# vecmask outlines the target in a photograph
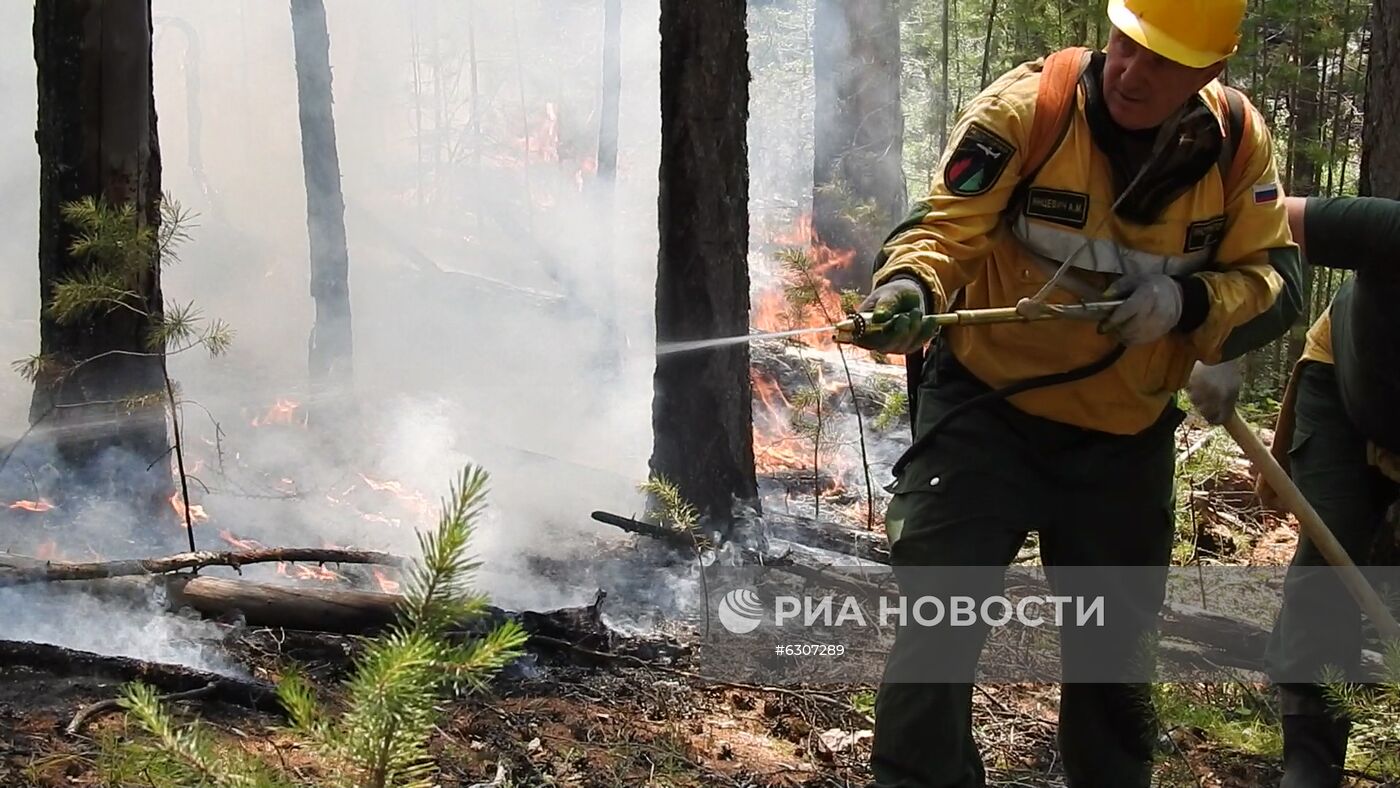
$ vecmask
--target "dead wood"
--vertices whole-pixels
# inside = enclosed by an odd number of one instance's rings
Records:
[[[20,556],[6,556],[5,564],[21,564],[0,569],[0,587],[38,582],[84,580],[166,573],[213,566],[239,567],[252,564],[282,562],[373,564],[396,566],[407,566],[410,559],[378,551],[315,548],[266,548],[232,552],[203,551],[184,553],[161,558],[131,559],[106,562],[40,562]]]
[[[753,548],[739,545],[736,548],[746,565],[762,566],[799,577],[809,582],[828,587],[843,590],[851,594],[873,598],[884,592],[879,586],[832,570],[827,567],[794,559],[790,553],[774,556],[764,554]],[[622,529],[629,532],[652,537],[676,548],[691,550],[695,549],[690,535],[686,532],[602,511],[595,511],[592,516],[596,520]],[[801,544],[801,540],[790,536],[788,540]]]
[[[249,625],[353,634],[367,634],[382,630],[393,622],[396,609],[403,599],[400,595],[366,591],[257,583],[233,579],[201,576],[169,578],[164,584],[171,608],[188,607],[208,617],[241,618]]]
[[[47,644],[0,640],[0,665],[27,667],[57,676],[84,676],[128,682],[140,681],[166,692],[187,692],[214,685],[209,694],[211,698],[227,703],[268,712],[281,713],[282,709],[273,685],[256,679],[230,677],[184,666],[150,662],[129,657],[109,656]]]
[[[265,584],[233,579],[206,577],[166,579],[167,604],[173,609],[188,607],[208,617],[231,619],[240,618],[249,626],[345,634],[368,635],[383,631],[395,621],[396,612],[403,599],[402,595],[377,592]],[[612,648],[619,637],[601,619],[602,594],[591,605],[540,612],[531,611],[513,612],[487,605],[481,617],[462,623],[458,634],[470,636],[483,635],[506,621],[516,621],[528,634],[549,636],[592,648]]]
[[[93,718],[104,713],[120,709],[121,705],[119,699],[107,699],[84,706],[80,709],[65,728],[65,732],[69,735],[75,735]],[[217,683],[211,683],[190,691],[171,693],[159,696],[157,701],[163,704],[176,701],[202,698],[214,692],[217,687]]]

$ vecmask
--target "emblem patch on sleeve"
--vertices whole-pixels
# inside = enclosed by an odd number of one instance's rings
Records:
[[[970,125],[947,162],[943,175],[944,182],[953,194],[968,197],[986,193],[996,184],[1008,165],[1015,151],[1014,146],[986,128],[974,123]]]
[[[1261,205],[1273,203],[1277,201],[1279,197],[1279,188],[1277,184],[1272,183],[1270,184],[1258,184],[1253,187],[1254,203],[1257,205]]]

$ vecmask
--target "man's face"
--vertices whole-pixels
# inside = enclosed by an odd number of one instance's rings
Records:
[[[1114,28],[1110,38],[1103,78],[1104,99],[1113,120],[1127,130],[1149,129],[1160,125],[1223,70],[1223,62],[1204,69],[1194,69],[1172,61],[1140,46],[1128,36]]]

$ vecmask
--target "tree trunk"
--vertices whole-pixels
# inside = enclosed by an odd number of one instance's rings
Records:
[[[1400,107],[1393,98],[1400,94],[1400,0],[1374,0],[1370,41],[1371,46],[1361,168],[1361,194],[1400,199]]]
[[[949,123],[951,95],[950,85],[951,31],[953,19],[951,12],[951,4],[954,0],[943,0],[942,6],[941,29],[942,41],[940,57],[941,87],[937,104],[937,145],[940,158],[946,147]],[[932,183],[933,175],[937,168],[937,161],[931,161],[929,182]]]
[[[979,90],[987,88],[990,78],[990,64],[993,48],[993,33],[997,12],[998,0],[992,0],[988,13],[981,64],[980,85]]]
[[[661,7],[661,140],[659,217],[659,267],[656,286],[657,343],[740,335],[749,331],[747,122],[749,87],[745,0],[663,0]],[[752,391],[747,344],[738,344],[697,352],[658,356],[654,381],[652,473],[670,480],[702,515],[721,525],[732,523],[734,502],[758,508],[752,436]]]
[[[617,303],[617,268],[614,262],[615,252],[614,235],[616,180],[618,161],[621,85],[621,39],[622,13],[621,0],[604,0],[604,22],[601,85],[601,102],[596,175],[593,186],[598,232],[595,256],[595,273],[601,280],[605,303]],[[608,314],[604,328],[604,349],[599,367],[608,380],[615,380],[623,365],[623,349],[629,344],[615,315]]]
[[[898,4],[892,0],[818,0],[815,11],[814,40],[815,115],[813,225],[817,242],[839,252],[856,252],[848,266],[824,272],[834,288],[869,291],[872,261],[882,240],[907,210],[907,192],[902,168],[904,124],[900,96],[901,60]]]
[[[311,294],[315,302],[315,320],[309,343],[309,371],[317,402],[331,393],[326,389],[340,389],[352,383],[352,328],[348,273],[348,255],[344,217],[344,205],[332,107],[332,80],[325,10],[322,0],[292,0],[291,8],[309,238]]]
[[[69,253],[76,229],[62,218],[62,205],[86,197],[100,197],[110,205],[134,204],[138,222],[157,231],[160,223],[161,165],[152,81],[151,20],[149,1],[41,0],[35,4],[34,43],[38,77],[37,143],[40,159],[39,265],[41,298],[47,306],[57,283],[86,269],[88,264]],[[151,328],[163,315],[158,256],[140,278],[136,291],[145,316],[128,309],[114,309],[68,325],[60,325],[44,306],[40,316],[41,356],[53,359],[65,375],[40,374],[30,409],[30,423],[52,440],[66,472],[76,482],[63,490],[74,495],[119,496],[148,511],[159,511],[173,491],[169,465],[159,462],[170,446],[165,418],[163,356],[149,347]],[[129,400],[145,397],[144,404],[132,406]]]

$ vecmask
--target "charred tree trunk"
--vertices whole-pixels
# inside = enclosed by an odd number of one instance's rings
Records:
[[[1400,107],[1393,98],[1400,94],[1400,0],[1375,0],[1370,39],[1370,58],[1363,138],[1360,191],[1363,195],[1400,198]]]
[[[749,85],[745,0],[663,0],[661,7],[661,150],[659,215],[660,256],[656,288],[657,343],[742,335],[749,330],[747,117]],[[699,352],[662,355],[656,361],[653,413],[654,449],[651,464],[652,473],[669,479],[702,514],[718,524],[732,522],[734,503],[758,507],[752,436],[752,394],[748,346],[739,344]]]
[[[899,9],[894,0],[817,0],[813,36],[814,41],[815,115],[813,223],[817,241],[837,251],[856,251],[855,258],[847,268],[826,273],[834,288],[869,291],[871,263],[880,243],[905,212],[907,196],[902,164],[904,125],[900,94],[901,69]]]
[[[348,253],[344,220],[344,205],[332,106],[332,79],[325,9],[322,0],[292,0],[291,9],[309,236],[311,294],[315,302],[315,320],[309,343],[309,368],[312,384],[318,395],[325,396],[326,390],[347,387],[352,383],[352,328],[348,273]]]
[[[37,144],[40,158],[39,269],[43,308],[40,315],[41,356],[51,360],[37,377],[29,422],[50,440],[75,484],[65,486],[66,493],[121,497],[151,511],[160,511],[173,490],[169,466],[158,462],[171,445],[164,416],[164,357],[150,348],[151,331],[163,314],[158,254],[139,278],[134,300],[140,309],[114,309],[61,325],[47,308],[57,283],[87,270],[89,264],[69,252],[77,231],[62,216],[63,204],[94,196],[113,206],[133,204],[139,223],[158,231],[160,219],[161,165],[152,81],[152,24],[149,1],[41,0],[35,4],[34,42],[38,79]]]

